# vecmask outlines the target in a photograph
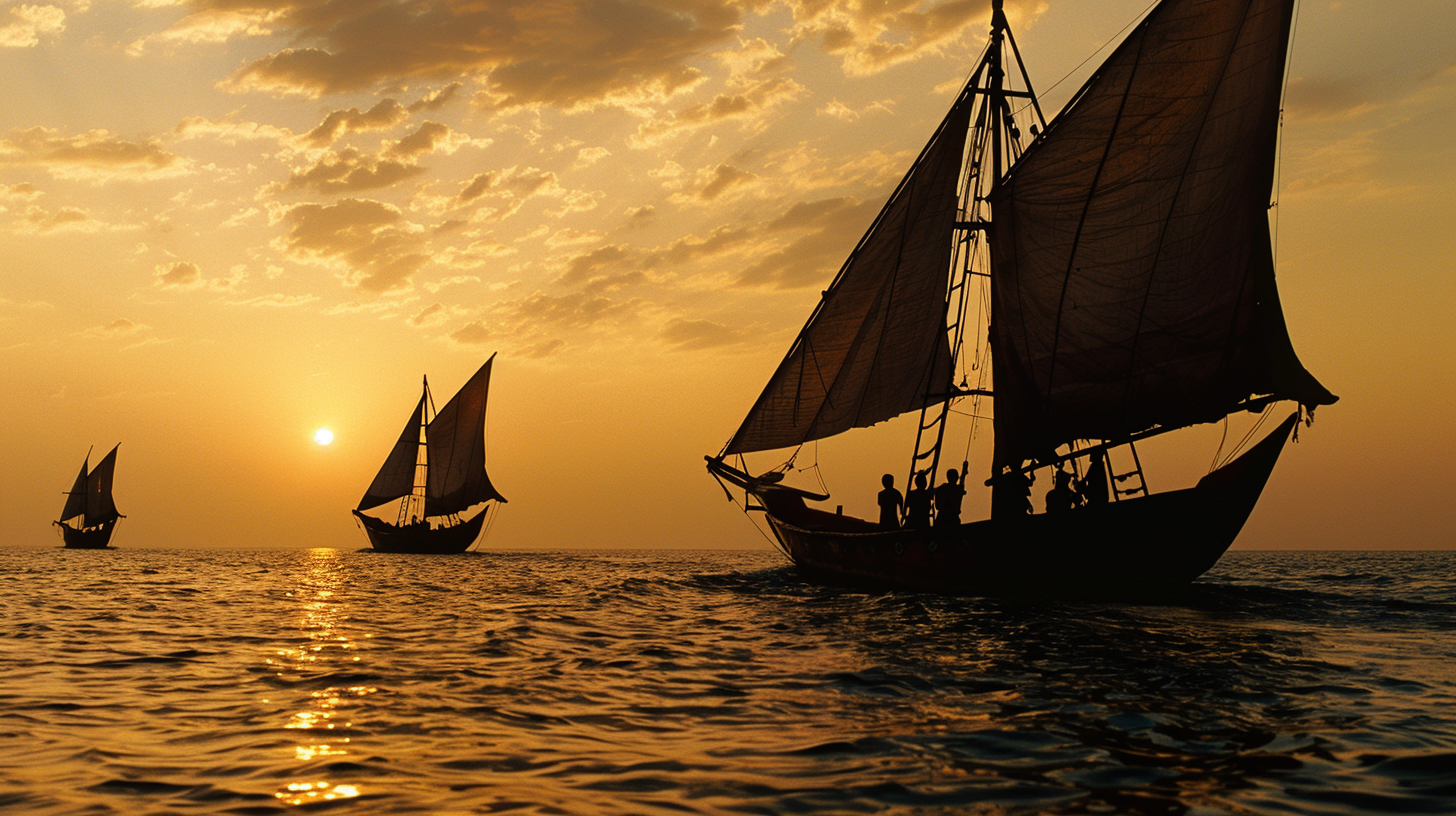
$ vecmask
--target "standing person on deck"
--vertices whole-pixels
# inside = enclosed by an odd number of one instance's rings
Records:
[[[953,469],[948,470],[946,474],[947,481],[934,489],[935,518],[934,526],[938,527],[959,526],[961,506],[965,491],[960,483],[969,466],[967,461],[959,474]]]
[[[899,490],[894,487],[894,477],[890,474],[884,474],[881,479],[883,488],[878,495],[878,502],[880,510],[880,518],[879,522],[882,529],[895,530],[900,528],[900,518],[904,503],[903,498]]]
[[[914,477],[914,486],[905,497],[905,524],[906,528],[926,529],[931,527],[932,494],[927,485],[926,474],[922,472],[917,472]]]

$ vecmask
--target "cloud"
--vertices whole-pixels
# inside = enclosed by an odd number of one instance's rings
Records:
[[[267,188],[272,192],[283,192],[312,190],[322,193],[352,193],[387,187],[423,174],[426,169],[411,161],[369,156],[354,148],[346,148],[336,153],[330,152],[320,157],[312,166],[292,171],[287,181]]]
[[[64,31],[66,16],[64,11],[56,6],[46,5],[17,5],[9,8],[6,15],[0,18],[5,23],[0,26],[0,47],[24,48],[39,45],[41,34],[55,34]]]
[[[482,148],[491,145],[491,139],[472,140],[469,136],[454,131],[446,125],[431,121],[425,121],[415,132],[408,135],[388,148],[386,155],[412,158],[436,152],[452,153],[467,143]]]
[[[733,329],[709,320],[691,320],[676,318],[667,323],[659,334],[660,339],[680,350],[700,350],[742,343],[745,337],[743,330]]]
[[[828,283],[880,209],[883,203],[875,200],[863,201],[845,197],[823,199],[797,204],[763,227],[764,231],[786,233],[793,236],[787,244],[763,257],[740,273],[735,283],[739,287],[765,286],[781,289],[821,286]]]
[[[412,326],[420,327],[434,324],[448,318],[447,310],[439,301],[412,315],[405,321]]]
[[[45,168],[56,176],[101,178],[118,176],[151,177],[174,174],[181,169],[178,158],[154,142],[132,142],[116,138],[104,130],[94,130],[74,136],[63,136],[53,129],[38,126],[22,130],[11,130],[8,138],[0,139],[0,166],[33,166]]]
[[[61,230],[88,232],[94,232],[102,228],[103,224],[92,219],[87,211],[76,207],[64,206],[51,211],[37,205],[33,205],[26,208],[24,216],[25,224],[25,231],[51,232]]]
[[[83,332],[85,336],[101,340],[130,337],[139,333],[149,330],[150,326],[138,323],[126,318],[118,318],[107,323],[89,328]]]
[[[218,120],[210,120],[204,117],[188,117],[179,122],[175,131],[181,138],[188,139],[204,136],[211,136],[229,145],[235,144],[241,140],[265,140],[284,144],[293,139],[294,135],[289,129],[254,122],[234,120],[232,113]]]
[[[219,43],[238,37],[266,35],[270,33],[269,20],[272,15],[261,9],[209,9],[205,8],[188,15],[162,31],[142,38],[131,43],[125,51],[130,57],[142,56],[153,44],[162,43],[171,45],[184,44]],[[137,5],[167,5],[166,0],[159,2],[144,2]]]
[[[602,147],[596,147],[594,148],[583,148],[578,151],[577,158],[573,165],[573,169],[582,169],[590,166],[611,155],[610,151]]]
[[[661,269],[679,269],[700,260],[717,256],[740,248],[752,241],[758,231],[742,227],[723,226],[716,228],[705,236],[688,235],[662,246],[650,249],[637,249],[624,244],[607,244],[572,257],[565,262],[557,282],[564,285],[577,286],[593,292],[609,291],[648,281],[649,274]]]
[[[757,175],[726,164],[720,164],[713,168],[705,168],[698,173],[698,186],[694,194],[696,198],[705,201],[713,201],[731,189],[744,186],[757,179]]]
[[[1356,79],[1328,79],[1297,77],[1290,80],[1286,95],[1285,108],[1291,117],[1308,120],[1320,120],[1353,117],[1371,110],[1377,106],[1367,90],[1366,82]]]
[[[513,166],[505,169],[479,173],[465,183],[459,193],[444,202],[445,209],[456,209],[488,201],[493,206],[475,215],[474,221],[501,221],[516,214],[528,200],[537,196],[563,199],[563,209],[547,214],[558,218],[567,213],[593,209],[603,194],[567,190],[561,187],[557,175],[553,172],[531,167]]]
[[[394,99],[384,99],[364,113],[355,108],[333,111],[317,126],[312,130],[300,137],[305,142],[319,146],[331,144],[342,135],[349,133],[386,129],[401,123],[409,117],[409,112]]]
[[[156,285],[166,288],[188,288],[197,286],[202,283],[200,268],[194,263],[183,261],[177,261],[169,264],[158,265],[155,269]]]
[[[454,82],[427,95],[409,106],[411,112],[422,110],[437,110],[445,106],[458,92],[464,85],[459,82]]]
[[[848,122],[856,121],[862,116],[872,113],[893,113],[894,101],[888,99],[870,103],[861,109],[856,110],[834,99],[817,109],[815,113]]]
[[[316,296],[311,294],[297,295],[290,295],[279,293],[275,293],[242,300],[232,301],[230,305],[242,306],[287,308],[300,306],[320,299]]]
[[[545,356],[554,352],[564,344],[556,336],[563,332],[579,334],[620,324],[633,319],[646,303],[638,298],[616,299],[607,296],[584,293],[553,294],[537,291],[523,298],[498,302],[487,309],[480,317],[461,326],[449,334],[450,339],[461,345],[524,344],[526,356]]]
[[[279,218],[287,227],[287,232],[277,244],[296,260],[321,264],[343,270],[346,282],[372,294],[409,287],[411,276],[429,261],[429,247],[422,228],[406,222],[400,210],[388,204],[368,199],[346,198],[333,205],[302,204],[283,210]]]
[[[867,3],[860,0],[820,0],[793,5],[794,24],[791,31],[795,41],[817,40],[826,53],[840,55],[845,74],[860,76],[877,73],[893,66],[939,52],[943,47],[959,41],[968,33],[981,34],[990,18],[990,3],[985,0],[904,0],[890,3]],[[1020,29],[1046,8],[1046,0],[1024,0],[1008,4],[1007,14]]]
[[[776,77],[759,81],[740,91],[720,94],[708,102],[689,106],[642,124],[631,141],[634,148],[659,144],[671,135],[731,119],[743,120],[751,126],[758,124],[769,109],[802,96],[808,90],[792,79]]]
[[[224,83],[228,89],[314,96],[362,91],[383,85],[473,79],[484,86],[475,103],[496,110],[543,104],[571,108],[663,98],[699,82],[703,73],[691,63],[707,50],[732,39],[742,20],[742,3],[732,0],[568,0],[544,5],[536,0],[500,0],[486,4],[464,0],[419,0],[366,4],[305,4],[292,0],[250,0],[246,7],[267,18],[272,35],[296,44],[245,64]],[[225,0],[193,0],[194,15],[210,13]]]

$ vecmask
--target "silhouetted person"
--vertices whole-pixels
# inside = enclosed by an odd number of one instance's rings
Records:
[[[1031,474],[1013,471],[1000,473],[992,479],[993,490],[992,497],[992,518],[1001,518],[1018,517],[1032,513],[1033,509],[1030,497],[1030,489],[1035,479]]]
[[[1072,487],[1073,474],[1060,469],[1056,472],[1054,486],[1046,495],[1046,511],[1050,514],[1064,513],[1076,508],[1081,504],[1082,499]]]
[[[1099,453],[1094,455],[1086,475],[1079,482],[1077,488],[1086,504],[1092,506],[1106,504],[1109,500],[1105,453]]]
[[[905,498],[905,527],[910,528],[923,529],[931,527],[932,494],[927,485],[925,473],[916,473],[914,479],[915,486],[908,492]]]
[[[879,524],[884,529],[892,530],[900,528],[900,514],[904,504],[900,491],[894,487],[894,477],[890,474],[884,474],[881,479],[883,488],[878,495],[878,502],[880,510],[880,517]]]
[[[946,474],[947,481],[934,488],[935,519],[933,524],[937,527],[955,526],[960,524],[961,505],[965,492],[960,483],[960,475],[953,469],[949,469]]]

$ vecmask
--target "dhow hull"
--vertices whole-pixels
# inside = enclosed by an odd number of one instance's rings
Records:
[[[473,545],[480,535],[488,509],[471,519],[453,527],[430,528],[427,524],[398,526],[356,511],[354,513],[364,528],[374,551],[393,553],[448,554],[465,552]]]
[[[107,549],[118,519],[114,519],[91,528],[82,529],[69,526],[65,524],[57,523],[61,530],[65,549]]]
[[[810,581],[835,585],[937,592],[946,594],[1078,597],[1130,597],[1154,595],[1183,587],[1211,568],[1233,543],[1256,504],[1298,416],[1293,416],[1251,450],[1202,479],[1195,487],[1056,514],[985,520],[946,528],[882,531],[870,522],[809,509],[797,498],[761,495],[771,528],[799,572]]]

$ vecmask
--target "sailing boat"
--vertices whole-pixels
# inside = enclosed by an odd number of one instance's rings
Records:
[[[745,509],[764,512],[778,543],[802,574],[816,581],[968,594],[1116,595],[1186,585],[1211,567],[1239,535],[1297,421],[1337,399],[1307,372],[1293,351],[1277,293],[1268,219],[1294,0],[1164,0],[1144,18],[1049,124],[1043,115],[1001,5],[995,0],[987,49],[939,127],[836,276],[738,430],[707,466],[720,484],[745,490]],[[754,477],[742,454],[789,448],[917,411],[921,417],[909,475],[936,478],[952,403],[969,399],[974,417],[992,399],[991,518],[961,524],[957,512],[940,513],[936,525],[906,530],[812,508],[828,496],[781,483],[794,460]],[[1279,400],[1297,405],[1266,437],[1186,489],[1150,493],[1134,443],[1248,410],[1268,417]],[[1029,490],[1036,471],[1074,469],[1054,480],[1083,484],[1061,513],[1032,513]],[[984,301],[990,314],[969,311]]]
[[[457,553],[467,551],[478,539],[493,503],[507,503],[494,487],[485,469],[485,415],[493,355],[431,420],[426,413],[433,410],[433,400],[426,377],[421,398],[397,441],[354,512],[375,550],[394,553]],[[394,523],[361,512],[396,501],[400,502]],[[468,520],[463,516],[479,503],[487,506]]]
[[[93,470],[89,470],[89,452],[63,506],[60,520],[52,522],[61,530],[65,548],[86,549],[107,549],[118,519],[126,517],[117,511],[112,494],[114,471],[118,444]]]

